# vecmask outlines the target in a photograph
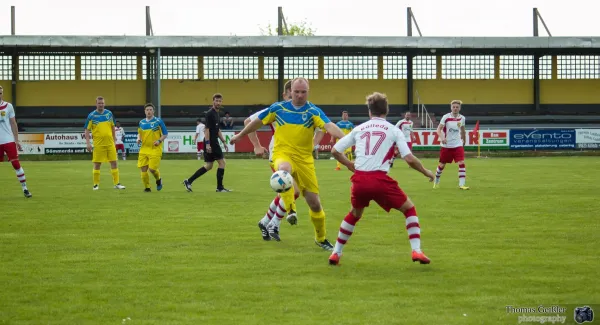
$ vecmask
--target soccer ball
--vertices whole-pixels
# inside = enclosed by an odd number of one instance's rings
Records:
[[[279,170],[272,174],[270,178],[270,184],[272,188],[275,192],[280,193],[288,191],[289,189],[293,187],[293,178],[291,174],[283,170]]]

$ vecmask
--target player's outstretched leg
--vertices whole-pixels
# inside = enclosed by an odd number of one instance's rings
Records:
[[[162,180],[160,172],[158,169],[154,169],[156,170],[150,168],[149,171],[154,177],[156,182],[157,190],[158,191],[160,191],[161,190],[163,186],[162,184]]]
[[[405,222],[410,244],[412,251],[412,261],[414,262],[418,261],[422,264],[429,264],[430,260],[421,250],[421,243],[420,228],[419,219],[417,215],[416,208],[410,200],[407,200],[400,209],[405,217]]]
[[[185,187],[188,192],[192,192],[192,183],[207,172],[211,170],[213,166],[213,162],[206,162],[204,166],[200,168],[191,176],[187,179],[183,180],[183,183]]]
[[[144,192],[151,192],[150,183],[150,179],[148,171],[148,166],[143,166],[141,169],[141,177],[142,183],[144,187]]]
[[[433,187],[436,188],[440,187],[439,186],[441,176],[443,171],[445,167],[445,164],[443,163],[439,163],[437,168],[436,171],[436,175]]]
[[[286,213],[286,209],[283,207],[285,206],[283,198],[278,197],[271,203],[275,203],[275,210],[272,205],[269,209],[275,212],[273,216],[270,220],[266,227],[268,231],[269,236],[277,241],[281,240],[279,233],[279,230],[281,222]],[[261,230],[262,232],[262,227]]]
[[[15,159],[10,161],[16,173],[17,178],[21,184],[23,193],[24,193],[24,196],[28,198],[32,197],[32,195],[29,191],[27,187],[25,173],[23,169],[20,164],[19,159]]]
[[[304,190],[304,196],[309,207],[309,213],[315,232],[315,242],[317,245],[325,250],[332,251],[334,246],[326,239],[326,231],[325,220],[326,216],[324,211],[321,205],[319,195],[315,193]]]
[[[116,156],[114,161],[110,161],[111,169],[111,175],[113,179],[113,184],[115,189],[125,189],[125,186],[121,185],[120,182],[119,170],[117,166],[116,160]],[[115,152],[115,157],[116,155],[116,150]]]
[[[297,225],[298,220],[297,213],[296,200],[299,198],[300,194],[299,189],[296,182],[294,180],[294,199],[292,203],[290,205],[286,219],[290,225]]]
[[[275,214],[279,205],[280,198],[278,194],[270,204],[268,209],[264,217],[259,221],[258,226],[261,232],[262,238],[263,236],[263,240],[267,241],[271,240],[267,227],[270,222],[275,216]]]
[[[334,265],[338,265],[341,257],[343,248],[353,233],[356,224],[360,219],[363,213],[363,209],[352,209],[344,219],[341,224],[339,231],[338,236],[333,252],[329,258],[329,264]]]
[[[217,177],[217,185],[216,192],[230,192],[230,190],[225,188],[223,184],[223,181],[225,172],[225,168],[226,164],[224,159],[220,159],[216,162],[218,162],[218,167],[216,175]]]

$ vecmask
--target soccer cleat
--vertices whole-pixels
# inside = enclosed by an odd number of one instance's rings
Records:
[[[434,180],[433,188],[435,189],[439,189],[440,188],[439,183],[440,182],[435,182]]]
[[[264,241],[270,241],[271,239],[271,238],[267,229],[260,221],[258,224],[258,226],[261,231],[262,236]]]
[[[469,190],[470,188],[466,186],[462,185],[464,186],[459,186],[459,189],[464,190]]]
[[[231,190],[224,188],[220,188],[222,189],[217,188],[216,191],[217,192],[231,192]]]
[[[94,185],[93,188],[94,191],[99,189],[99,185]]]
[[[162,179],[162,178],[156,181],[157,188],[157,191],[159,191],[163,188]]]
[[[341,167],[336,167],[334,170],[338,171],[341,170]]]
[[[281,241],[279,234],[279,227],[273,226],[269,227],[268,228],[268,233],[271,238],[277,241]]]
[[[340,260],[341,256],[341,254],[335,253],[335,252],[331,254],[329,258],[329,264],[332,265],[339,265]]]
[[[114,188],[117,189],[125,189],[126,187],[122,185],[119,183],[115,185]]]
[[[298,221],[297,217],[297,213],[293,210],[290,210],[286,219],[290,225],[297,225],[297,221]]]
[[[31,198],[32,196],[32,195],[29,191],[28,189],[24,189],[23,192],[25,197],[27,198]]]
[[[144,192],[151,192],[151,189],[150,188],[146,188],[145,187]]]
[[[315,241],[316,245],[328,251],[332,251],[334,247],[333,246],[327,239],[323,240],[325,241],[319,242],[315,239]]]
[[[422,264],[428,264],[430,263],[430,259],[422,252],[418,252],[414,250],[412,252],[412,261],[414,262],[419,261],[421,265]]]
[[[186,178],[184,181],[183,179],[183,184],[188,192],[192,192],[192,185]]]

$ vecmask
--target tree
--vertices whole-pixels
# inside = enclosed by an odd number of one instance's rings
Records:
[[[293,22],[287,25],[287,29],[285,24],[283,24],[283,35],[288,36],[314,36],[316,30],[311,27],[306,21],[302,21],[298,23]],[[265,28],[260,27],[261,34],[264,36],[274,36],[278,35],[277,26],[273,26],[270,22]],[[284,22],[288,21],[285,17]]]

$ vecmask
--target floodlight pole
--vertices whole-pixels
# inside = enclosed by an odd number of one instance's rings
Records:
[[[16,47],[12,56],[11,67],[12,76],[11,79],[11,100],[13,105],[17,107],[17,92],[18,62],[19,56],[18,58]],[[11,35],[14,36],[16,35],[16,10],[15,6],[11,6]]]
[[[407,107],[408,111],[413,111],[414,102],[413,67],[413,62],[414,54],[407,54],[407,64],[406,68],[407,74]],[[420,37],[422,35],[420,29],[413,14],[411,7],[407,7],[407,36],[412,38],[413,34],[412,30],[413,20],[418,32]]]
[[[155,105],[157,110],[157,114],[158,118],[161,118],[161,50],[159,47],[156,52],[156,101]]]
[[[278,78],[277,97],[279,101],[284,100],[282,95],[284,86],[284,56],[281,52],[278,56]],[[278,25],[277,32],[279,37],[283,36],[283,28],[284,18],[283,11],[281,5],[278,8]]]
[[[146,51],[146,66],[141,68],[146,68],[146,103],[149,103],[153,101],[152,85],[152,79],[154,76],[152,73],[152,59],[151,61],[152,54]],[[150,11],[150,6],[146,6],[145,9],[146,34],[146,36],[151,36],[152,34],[151,20]]]
[[[533,92],[534,98],[534,108],[536,112],[541,112],[540,95],[541,92],[540,87],[540,68],[539,66],[542,55],[535,53],[534,56],[534,63],[533,67],[534,77]],[[539,37],[539,21],[540,19],[546,31],[551,38],[552,35],[539,12],[538,8],[533,8],[533,37]]]

